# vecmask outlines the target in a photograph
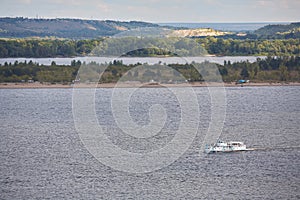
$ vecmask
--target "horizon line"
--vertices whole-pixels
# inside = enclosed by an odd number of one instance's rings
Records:
[[[183,23],[291,23],[300,22],[298,21],[293,21],[295,20],[287,21],[168,21],[158,21],[160,22],[154,21],[141,20],[133,19],[103,19],[95,18],[71,17],[45,17],[39,16],[35,17],[23,16],[0,16],[0,18],[14,18],[41,19],[71,19],[86,20],[105,21],[109,21],[109,20],[113,21],[128,22],[132,21],[143,22],[154,23],[158,24],[162,24]]]

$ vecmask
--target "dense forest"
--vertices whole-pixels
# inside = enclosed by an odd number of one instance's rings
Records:
[[[129,30],[138,30],[151,28],[163,31],[163,35],[165,36],[179,32],[177,30],[185,28],[166,26],[161,26],[157,24],[139,21],[127,21],[99,20],[70,19],[66,18],[47,19],[39,18],[27,18],[19,17],[15,18],[7,17],[0,17],[0,37],[5,38],[17,38],[40,37],[44,38],[49,37],[71,39],[92,39],[102,37],[109,37],[118,34],[126,33]],[[219,35],[221,38],[244,39],[295,39],[300,37],[300,22],[297,23],[272,25],[268,25],[253,32],[248,32],[241,37],[237,32],[228,33]],[[194,33],[198,31],[202,32],[201,28],[199,29],[188,29],[183,32],[190,31],[192,34],[184,35],[188,37],[202,37],[201,35]],[[220,33],[217,29],[213,32]],[[206,27],[201,27],[205,29]]]
[[[19,17],[17,18],[12,18],[6,17],[4,18],[0,18],[0,37],[11,38],[38,37],[53,37],[75,39],[89,39],[106,36],[111,36],[120,33],[120,32],[138,28],[157,27],[160,25],[151,23],[135,21],[124,22],[120,21],[106,20],[91,20],[59,18],[57,19],[35,19]]]
[[[256,36],[262,39],[281,39],[296,38],[300,38],[300,22],[296,22],[298,23],[294,23],[283,25],[279,24],[277,25],[268,25],[257,30],[254,33]]]
[[[250,33],[240,35],[235,33],[218,36],[200,37],[184,38],[186,37],[173,37],[169,35],[177,28],[163,27],[152,23],[132,21],[128,22],[124,22],[108,20],[104,21],[96,20],[68,19],[42,19],[14,18],[5,17],[7,18],[0,18],[0,37],[5,37],[0,40],[0,58],[13,57],[67,57],[92,55],[97,56],[172,56],[176,55],[183,56],[200,56],[206,54],[211,54],[221,56],[255,55],[288,56],[299,56],[300,52],[300,23],[294,23],[282,25],[268,25]],[[110,37],[119,33],[119,37]]]
[[[45,66],[31,61],[22,63],[5,63],[4,65],[0,65],[0,82],[26,82],[30,80],[33,81],[53,83],[63,83],[68,84],[75,80],[79,68],[88,71],[84,73],[87,77],[80,77],[83,82],[92,81],[98,81],[99,74],[103,72],[102,78],[99,81],[101,83],[116,82],[125,74],[131,77],[144,82],[149,82],[150,80],[154,80],[160,82],[162,77],[165,80],[176,81],[176,77],[180,78],[179,73],[187,80],[191,82],[198,81],[204,81],[202,75],[209,73],[212,73],[206,70],[198,72],[195,68],[199,65],[209,66],[213,64],[208,62],[184,64],[170,64],[167,66],[172,68],[178,72],[177,74],[168,75],[163,73],[160,63],[156,65],[143,65],[146,70],[140,71],[134,71],[134,68],[142,64],[138,63],[133,65],[125,65],[120,61],[115,60],[115,61],[106,64],[98,64],[94,62],[90,63],[83,63],[73,60],[70,65],[58,65],[53,61],[50,66]],[[300,82],[300,56],[282,57],[271,57],[269,56],[264,59],[257,58],[256,62],[251,63],[247,61],[230,63],[232,62],[225,60],[223,65],[216,64],[222,77],[224,82],[233,82],[242,79],[248,79],[252,82]],[[104,72],[100,70],[107,66],[108,66]],[[79,66],[85,66],[82,68]]]
[[[230,39],[226,39],[210,37],[208,38],[196,39],[198,43],[200,43],[207,50],[209,54],[212,54],[226,56],[233,56],[244,55],[242,56],[251,55],[271,55],[275,56],[294,55],[300,55],[300,39],[287,39],[265,40],[248,40]]]
[[[128,56],[132,57],[163,56],[201,56],[209,54],[219,56],[267,56],[267,59],[257,59],[255,63],[245,62],[232,63],[226,60],[223,65],[217,65],[224,81],[229,82],[235,81],[241,78],[253,81],[299,81],[300,51],[300,23],[294,23],[283,25],[269,25],[250,33],[239,35],[235,33],[230,35],[203,37],[173,37],[162,32],[153,32],[152,27],[156,30],[172,30],[168,27],[162,27],[156,24],[133,21],[129,22],[70,19],[39,19],[17,18],[0,18],[0,37],[5,37],[0,40],[0,58],[26,57],[31,58],[90,56]],[[19,63],[6,63],[0,66],[0,82],[25,82],[29,80],[34,81],[55,83],[59,82],[67,84],[74,81],[79,67],[83,65],[90,75],[99,74],[99,69],[105,66],[94,63],[82,63],[78,61],[72,61],[71,65],[58,65],[53,61],[50,67],[31,62]],[[126,73],[138,65],[125,65],[120,61],[111,62],[99,82],[115,82]],[[194,67],[198,65],[210,65],[211,63],[206,62],[181,65],[177,64],[168,65],[190,81],[203,81],[201,74],[207,74],[207,71],[198,72]],[[154,80],[163,75],[167,77],[158,66],[147,65],[147,70],[140,72],[130,72],[129,75],[144,81]],[[148,28],[144,36],[137,31],[135,36],[126,36],[127,30],[134,30],[138,28]],[[109,37],[119,33],[125,33],[120,37]],[[152,32],[157,37],[145,37]]]
[[[262,55],[285,56],[289,56],[293,55],[298,56],[300,53],[300,39],[287,39],[265,40],[249,40],[229,39],[217,38],[213,37],[189,39],[185,38],[145,38],[141,39],[136,37],[128,37],[124,38],[107,38],[83,40],[41,39],[0,39],[0,58],[11,57],[34,57],[38,58],[43,57],[61,57],[84,56],[91,55],[102,56],[113,55],[142,56],[150,56],[159,55],[170,56],[174,55],[185,56],[199,56],[207,53],[210,54],[225,56],[250,55]],[[151,50],[146,50],[145,46],[151,48]],[[144,51],[138,50],[142,48],[144,48]]]
[[[102,39],[81,40],[75,41],[77,40],[70,40],[48,39],[0,39],[0,57],[4,58],[5,57],[38,57],[36,58],[45,57],[69,57],[73,56],[80,55],[84,56],[88,54],[97,46],[98,46]]]

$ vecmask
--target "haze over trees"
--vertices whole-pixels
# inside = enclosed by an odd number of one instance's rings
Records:
[[[294,23],[283,25],[277,24],[279,25],[268,25],[259,29],[254,32],[259,38],[264,39],[281,39],[296,38],[300,38],[300,22],[296,22],[298,23]]]
[[[109,20],[94,20],[72,19],[33,19],[20,17],[14,18],[4,17],[6,18],[0,18],[0,37],[14,38],[35,37],[56,37],[60,38],[81,39],[94,38],[106,36],[111,36],[127,30],[138,28],[154,27],[158,27],[160,25],[145,22],[141,22],[135,21],[125,22]]]
[[[17,17],[18,18],[2,17],[0,20],[0,37],[7,38],[45,37],[47,37],[74,39],[92,39],[102,37],[107,37],[122,33],[123,34],[130,30],[146,29],[149,28],[157,29],[158,33],[167,36],[190,37],[199,37],[214,36],[222,38],[247,39],[282,39],[299,38],[300,30],[300,22],[282,25],[269,25],[261,28],[253,32],[249,32],[244,34],[238,34],[235,32],[225,32],[218,30],[214,30],[210,28],[204,27],[196,29],[188,29],[170,26],[161,26],[157,24],[138,21],[128,21],[130,22],[107,20],[94,20],[72,19],[63,18],[51,19],[40,19]]]

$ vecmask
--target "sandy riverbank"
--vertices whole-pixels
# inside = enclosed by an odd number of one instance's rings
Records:
[[[239,85],[235,84],[235,82],[229,83],[204,83],[196,82],[195,83],[191,83],[169,84],[151,84],[129,83],[120,83],[122,84],[111,83],[97,84],[99,85],[93,84],[75,84],[77,85],[69,84],[53,84],[31,83],[0,83],[0,89],[24,89],[29,88],[27,89],[42,88],[74,88],[72,87],[81,88],[92,88],[96,87],[101,88],[111,88],[118,87],[122,88],[141,87],[148,87],[152,88],[159,87],[190,87],[188,86],[197,87],[217,86],[234,87],[241,87],[240,83]],[[257,86],[300,86],[300,82],[280,83],[253,83],[249,83],[243,84],[244,87]]]

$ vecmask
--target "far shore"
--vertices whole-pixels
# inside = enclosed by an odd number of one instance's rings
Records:
[[[235,82],[227,83],[205,82],[195,82],[191,83],[187,83],[169,84],[147,83],[104,83],[100,84],[92,83],[67,84],[62,84],[56,83],[58,84],[42,83],[0,83],[0,89],[28,89],[58,88],[56,89],[63,88],[116,88],[114,87],[123,88],[137,88],[141,87],[146,88],[172,87],[223,87],[221,86],[228,87],[248,87],[271,86],[300,86],[300,82],[273,82],[275,83],[263,82],[256,83],[252,82],[243,84],[236,84]]]

